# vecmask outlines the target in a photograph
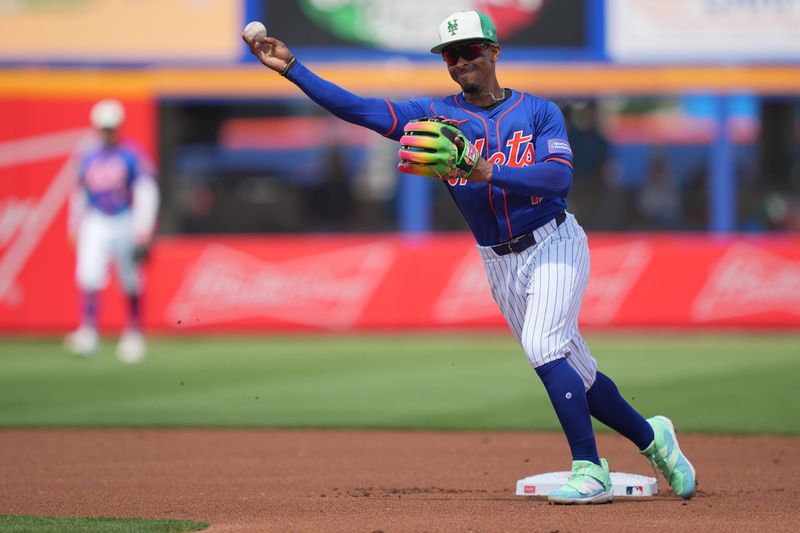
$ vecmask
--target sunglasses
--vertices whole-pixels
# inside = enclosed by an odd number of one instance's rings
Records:
[[[460,58],[470,61],[474,60],[481,56],[483,52],[483,50],[489,48],[491,44],[483,42],[474,42],[456,46],[450,47],[442,51],[442,57],[448,66],[453,66],[457,64]]]

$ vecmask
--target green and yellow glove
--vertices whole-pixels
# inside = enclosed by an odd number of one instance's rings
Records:
[[[413,120],[407,123],[404,129],[404,134],[400,141],[401,145],[398,155],[400,159],[398,169],[405,173],[425,176],[448,180],[467,179],[480,159],[480,155],[476,148],[452,122],[439,117],[429,117]]]

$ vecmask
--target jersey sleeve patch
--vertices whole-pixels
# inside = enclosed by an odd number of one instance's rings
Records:
[[[548,153],[551,154],[563,154],[572,155],[572,151],[570,145],[568,141],[564,139],[547,139]]]

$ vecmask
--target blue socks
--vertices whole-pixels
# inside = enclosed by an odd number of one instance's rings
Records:
[[[568,441],[573,460],[587,460],[599,465],[600,461],[591,422],[591,417],[583,382],[580,376],[569,364],[565,359],[561,358],[543,365],[535,369],[547,391],[560,423]]]
[[[81,324],[87,326],[96,327],[97,321],[98,307],[97,300],[98,300],[96,291],[82,291],[81,294],[80,310],[81,316]]]
[[[81,310],[82,324],[97,328],[98,304],[98,293],[95,291],[83,291],[81,294]],[[140,328],[141,324],[141,298],[139,294],[128,294],[127,297],[130,326],[136,329]]]
[[[633,442],[640,451],[646,449],[654,439],[654,434],[652,428],[642,416],[622,397],[613,381],[605,375],[598,371],[595,382],[586,394],[586,397],[591,415],[599,421],[613,429]]]
[[[568,442],[574,460],[587,460],[599,465],[599,458],[591,422],[591,416],[631,440],[640,451],[646,449],[654,439],[653,429],[642,416],[622,397],[613,381],[606,375],[598,371],[594,385],[586,392],[581,378],[565,359],[558,359],[535,369],[547,391]]]
[[[129,311],[130,327],[135,329],[139,329],[141,324],[141,299],[139,294],[128,294],[128,305]]]

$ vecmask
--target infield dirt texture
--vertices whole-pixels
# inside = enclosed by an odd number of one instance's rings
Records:
[[[5,339],[0,342],[0,514],[193,520],[209,522],[211,532],[591,532],[796,531],[800,518],[800,426],[797,378],[800,373],[800,338],[796,335],[592,335],[590,341],[602,368],[614,377],[628,399],[646,415],[663,414],[674,419],[682,447],[697,467],[700,491],[688,503],[674,496],[659,477],[659,495],[651,498],[618,498],[612,505],[555,508],[541,499],[515,496],[516,480],[538,473],[566,470],[570,464],[567,444],[543,389],[510,335],[394,336],[320,336],[152,339],[150,358],[142,365],[124,366],[113,355],[115,337],[106,339],[102,352],[94,360],[77,360],[65,355],[58,339]],[[630,442],[607,431],[598,434],[599,449],[615,471],[654,475]]]
[[[697,466],[700,484],[696,498],[686,502],[672,495],[660,479],[658,497],[617,500],[611,505],[573,507],[549,506],[544,500],[515,496],[515,479],[531,474],[562,469],[568,461],[562,435],[519,432],[416,432],[323,430],[41,430],[0,430],[0,510],[8,514],[196,519],[210,522],[210,532],[456,532],[717,531],[795,531],[799,516],[800,439],[793,437],[683,435],[680,443]],[[614,469],[649,474],[649,467],[628,442],[616,436],[602,434],[597,438]]]

